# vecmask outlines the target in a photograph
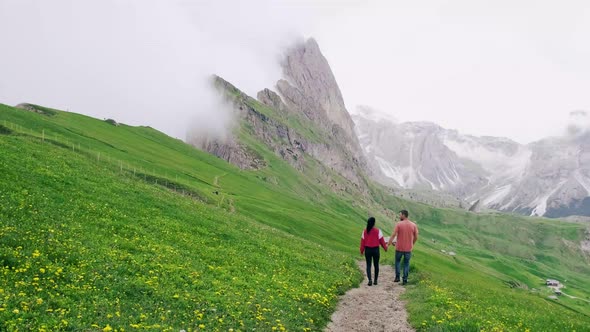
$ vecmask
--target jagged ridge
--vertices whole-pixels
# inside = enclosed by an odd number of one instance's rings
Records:
[[[462,135],[454,130],[447,130],[433,123],[423,122],[398,123],[377,116],[370,110],[365,108],[353,117],[363,147],[369,159],[379,166],[376,179],[383,183],[409,189],[439,191],[453,194],[472,203],[477,202],[480,207],[540,216],[559,217],[574,215],[590,216],[590,135],[582,135],[546,139],[526,145],[504,138]]]
[[[274,152],[300,171],[306,171],[306,158],[312,158],[320,162],[325,168],[322,172],[323,177],[335,190],[358,191],[364,194],[368,194],[367,175],[372,173],[367,166],[366,160],[354,131],[354,124],[344,105],[342,96],[328,63],[321,53],[315,40],[311,39],[306,42],[296,45],[287,52],[283,66],[286,80],[279,80],[276,87],[279,93],[266,88],[257,94],[258,100],[246,95],[230,83],[215,75],[213,83],[232,105],[240,124],[233,137],[224,142],[217,139],[199,138],[197,134],[188,138],[190,143],[235,164],[244,169],[265,167],[259,158],[248,151],[247,144],[240,136],[246,134],[265,144]],[[331,179],[331,170],[345,178],[350,182],[338,185]]]

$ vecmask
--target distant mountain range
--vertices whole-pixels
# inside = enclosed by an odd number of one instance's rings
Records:
[[[323,166],[310,173],[335,191],[360,192],[365,197],[370,191],[369,177],[391,188],[394,194],[436,206],[448,206],[468,208],[473,211],[492,209],[534,216],[558,217],[577,216],[590,216],[590,134],[587,130],[572,128],[567,136],[548,138],[524,146],[507,138],[468,136],[430,122],[412,122],[400,123],[392,117],[381,114],[368,107],[360,107],[351,113],[345,108],[344,99],[331,69],[314,38],[295,45],[286,51],[282,62],[283,76],[273,88],[260,91],[255,99],[244,94],[230,83],[219,77],[214,78],[214,84],[232,105],[241,124],[230,139],[224,141],[188,135],[188,142],[244,169],[258,169],[266,166],[263,159],[240,139],[246,134],[261,142],[300,171],[307,172],[314,168],[312,160],[317,161]],[[331,172],[338,174],[349,181],[336,181]],[[577,116],[587,116],[582,112]]]
[[[391,117],[385,116],[367,107],[359,107],[352,117],[356,125],[355,129],[362,147],[374,171],[377,180],[388,185],[399,188],[449,193],[467,201],[473,210],[487,208],[535,216],[558,217],[575,216],[590,216],[590,133],[585,130],[571,130],[568,136],[547,138],[525,145],[506,138],[463,135],[457,131],[443,128],[431,122],[410,122],[400,123]]]

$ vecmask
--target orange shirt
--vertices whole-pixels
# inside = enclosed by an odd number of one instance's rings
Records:
[[[418,229],[416,224],[407,219],[397,223],[394,230],[397,234],[396,251],[408,252],[412,251],[413,247],[414,240],[418,235]]]

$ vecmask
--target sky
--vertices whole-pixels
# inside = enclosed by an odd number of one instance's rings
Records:
[[[0,103],[11,104],[29,102],[136,125],[150,125],[175,137],[184,138],[188,128],[223,132],[228,117],[226,108],[207,82],[211,74],[218,74],[251,95],[266,87],[272,88],[281,75],[279,63],[285,49],[301,38],[315,37],[331,66],[343,94],[347,108],[353,112],[358,105],[366,105],[404,121],[431,121],[466,134],[509,137],[523,144],[549,136],[563,135],[579,117],[569,117],[577,111],[590,111],[590,3],[586,1],[500,0],[426,1],[230,0],[0,0]]]

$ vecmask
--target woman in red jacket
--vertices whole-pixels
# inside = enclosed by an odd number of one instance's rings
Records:
[[[360,252],[362,256],[364,252],[366,260],[366,271],[368,279],[368,286],[376,285],[378,284],[379,264],[380,253],[379,246],[380,244],[386,252],[388,249],[380,229],[374,227],[375,223],[375,217],[370,217],[367,221],[367,226],[365,230],[363,230],[360,246]],[[374,283],[371,278],[371,262],[373,262],[375,273]]]

